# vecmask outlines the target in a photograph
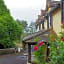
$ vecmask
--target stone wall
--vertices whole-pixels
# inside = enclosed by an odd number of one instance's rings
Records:
[[[23,48],[22,50],[21,48],[19,53],[18,49],[13,48],[9,48],[7,49],[0,49],[0,55],[9,54],[20,53],[24,52],[23,51]]]

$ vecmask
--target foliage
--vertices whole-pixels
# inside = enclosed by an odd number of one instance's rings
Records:
[[[3,0],[0,0],[0,16],[8,14],[10,15],[10,13],[6,6],[7,5],[5,5]]]
[[[18,20],[15,21],[19,22],[17,23],[23,27],[23,31],[26,33],[27,32],[27,28],[28,26],[27,21],[23,20],[16,19]]]
[[[59,39],[57,39],[56,42],[50,42],[50,59],[51,57],[50,61],[51,59],[50,63],[58,64],[62,63],[60,64],[64,64],[64,43]]]
[[[19,23],[18,24],[22,26],[24,31],[24,33],[28,33],[31,34],[35,32],[36,31],[35,24],[34,22],[31,22],[28,27],[27,21],[23,20],[16,19],[18,20],[15,20]]]
[[[34,46],[34,51],[35,49],[34,55],[35,53],[35,58],[36,58],[38,63],[41,64],[45,64],[46,57],[45,59],[46,55],[46,51],[45,53],[46,47],[46,45],[45,47],[43,42],[40,42],[40,44],[39,42],[37,46]]]
[[[21,26],[14,20],[10,14],[10,13],[6,6],[5,5],[3,0],[0,0],[0,44],[4,45],[5,48],[12,47],[16,46],[15,45],[14,42],[16,42],[20,40],[21,39],[21,35],[23,31],[21,30],[23,30]]]
[[[50,60],[49,64],[64,64],[64,32],[61,32],[61,36],[56,38],[55,37],[55,42],[50,42]],[[64,29],[64,24],[62,24],[63,27],[62,28]]]
[[[60,36],[57,37],[55,36],[51,35],[50,38],[51,36],[50,42],[49,40],[50,46],[47,48],[50,48],[50,52],[49,56],[50,60],[49,63],[45,63],[45,61],[43,61],[43,58],[45,57],[43,57],[45,53],[41,50],[45,50],[44,46],[40,46],[42,45],[38,43],[37,47],[36,45],[34,49],[35,51],[35,56],[39,64],[64,64],[64,32],[63,30],[61,33],[60,31]],[[62,29],[64,30],[64,23],[62,23]],[[55,38],[54,37],[56,37],[55,40],[53,41],[51,40]],[[44,53],[44,54],[43,55],[43,53]]]
[[[33,22],[31,22],[29,26],[29,33],[32,34],[32,33],[36,32],[35,23]]]
[[[33,39],[33,43],[34,42],[40,41],[40,37],[35,37],[37,38]]]

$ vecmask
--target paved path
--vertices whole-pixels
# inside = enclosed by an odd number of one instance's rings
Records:
[[[0,56],[0,64],[28,64],[26,63],[27,61],[27,60],[26,56],[18,55],[3,55],[5,56]]]

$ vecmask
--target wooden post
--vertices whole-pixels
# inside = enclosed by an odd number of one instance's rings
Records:
[[[47,63],[50,59],[48,58],[50,51],[50,49],[48,47],[51,45],[47,44],[47,48],[46,59]]]
[[[28,63],[31,63],[31,45],[34,45],[38,43],[36,42],[27,42],[23,41],[24,44],[28,44]]]
[[[28,62],[31,63],[31,46],[32,45],[28,44]]]
[[[47,29],[49,29],[49,15],[47,15]]]

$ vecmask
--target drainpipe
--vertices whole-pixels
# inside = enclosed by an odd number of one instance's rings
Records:
[[[61,24],[64,20],[63,19],[63,0],[61,0]],[[61,27],[61,31],[62,33],[62,29]]]
[[[63,19],[63,0],[61,0],[61,24],[64,20]]]

